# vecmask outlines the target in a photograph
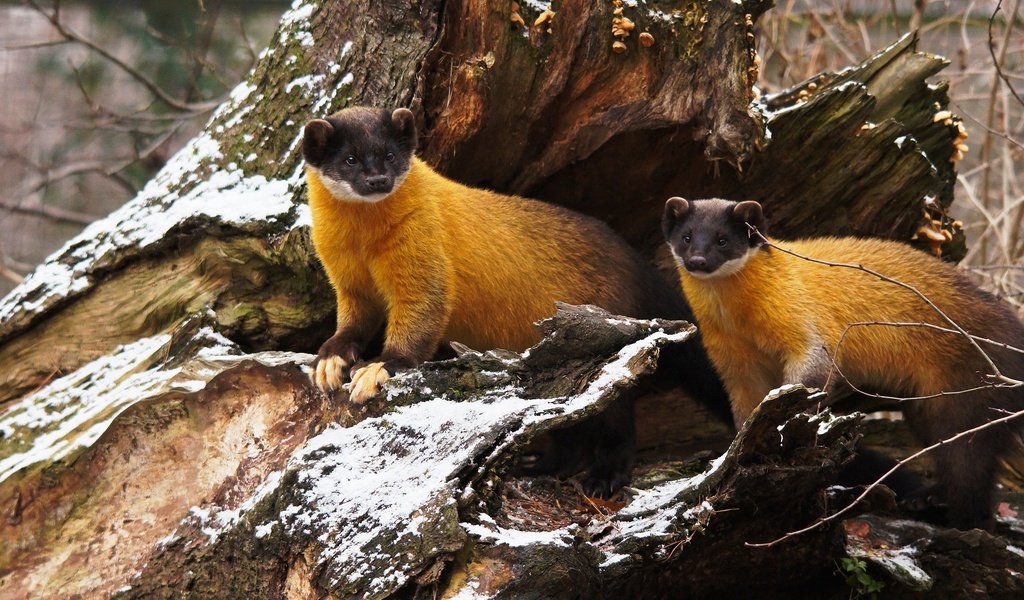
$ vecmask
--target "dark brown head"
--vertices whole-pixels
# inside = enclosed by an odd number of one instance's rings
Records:
[[[309,168],[316,171],[325,187],[339,200],[376,202],[385,198],[402,183],[410,168],[417,141],[417,134],[413,114],[406,108],[391,110],[355,107],[342,110],[324,119],[314,119],[305,125],[302,146],[303,156]]]
[[[766,226],[761,205],[753,201],[737,202],[715,199],[689,201],[674,196],[667,201],[662,223],[664,235],[677,262],[690,274],[698,278],[724,277],[740,271],[751,256],[762,248],[764,241],[761,236],[766,234]],[[750,226],[755,227],[760,234],[754,233]]]

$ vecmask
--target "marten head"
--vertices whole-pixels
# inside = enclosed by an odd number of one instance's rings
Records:
[[[342,110],[324,119],[314,119],[305,124],[302,147],[303,155],[308,167],[316,172],[329,192],[339,200],[373,202],[382,200],[401,185],[410,168],[417,140],[416,128],[412,112],[404,108],[390,110],[355,107]]]
[[[765,246],[766,225],[761,205],[755,201],[735,202],[718,199],[688,201],[677,196],[667,200],[662,223],[664,235],[676,260],[691,275],[697,278],[712,278],[729,276],[741,270],[751,256]],[[757,234],[747,224],[756,228]]]

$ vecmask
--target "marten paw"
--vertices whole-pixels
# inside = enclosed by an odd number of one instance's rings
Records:
[[[383,384],[389,380],[391,376],[382,362],[367,363],[352,373],[352,379],[349,392],[349,400],[356,404],[362,404],[377,394]]]
[[[339,332],[323,343],[313,364],[310,376],[311,382],[325,392],[329,392],[340,389],[348,377],[350,368],[359,361],[362,348],[360,344],[351,341],[351,335]]]
[[[311,381],[324,392],[329,392],[335,390],[340,389],[350,366],[350,363],[340,356],[334,355],[318,358],[310,374]]]

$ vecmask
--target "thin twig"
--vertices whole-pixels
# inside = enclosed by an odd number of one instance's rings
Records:
[[[847,505],[831,515],[820,518],[813,523],[801,529],[788,532],[782,536],[769,542],[757,543],[746,542],[745,546],[762,548],[773,546],[785,540],[813,530],[836,519],[856,507],[867,495],[887,478],[904,465],[936,449],[965,437],[1024,416],[1024,409],[961,432],[949,438],[941,440],[910,455],[899,461],[883,475],[865,488],[863,492]]]
[[[993,24],[996,16],[1001,10],[1002,0],[1000,0],[988,21],[988,43],[990,55],[992,56],[994,72],[988,100],[986,134],[981,147],[981,161],[989,164],[992,151],[992,135],[990,131],[994,128],[995,106],[998,89],[998,83],[1002,75],[1001,65],[1005,60],[1014,23],[1014,18],[1006,19],[1006,25],[998,57],[996,56],[992,31]],[[983,172],[980,199],[984,206],[989,207],[990,203],[990,185],[991,167],[989,166]],[[979,242],[979,251],[983,261],[987,256],[987,240],[983,237]],[[1016,15],[1021,0],[1016,0],[1011,14]]]
[[[1003,81],[1006,85],[1008,89],[1021,105],[1024,106],[1024,101],[1014,88],[1009,80],[1003,72],[1001,66],[1005,60],[1008,46],[1008,39],[1019,8],[1020,0],[1016,0],[1013,9],[1006,19],[1007,27],[1000,52],[999,58],[996,57],[995,50],[993,43],[992,30],[993,22],[997,13],[1000,12],[1003,0],[998,0],[997,5],[988,22],[988,41],[989,51],[992,58],[996,73]]]
[[[21,203],[12,202],[0,199],[0,208],[8,211],[14,213],[43,217],[53,221],[68,223],[79,225],[87,225],[97,220],[99,217],[93,215],[71,211],[52,206],[40,205],[25,205]]]
[[[69,41],[80,44],[91,50],[116,66],[147,89],[154,96],[169,107],[180,112],[199,113],[206,112],[216,107],[221,102],[217,101],[198,103],[183,102],[174,98],[153,81],[143,74],[114,55],[103,47],[67,28],[60,19],[59,12],[56,8],[51,14],[34,0],[25,0],[26,4],[48,20],[60,35]]]

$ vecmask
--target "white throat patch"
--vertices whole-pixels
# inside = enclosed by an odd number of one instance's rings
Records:
[[[385,199],[402,185],[410,170],[407,170],[395,180],[391,192],[366,195],[362,195],[355,191],[348,182],[333,179],[323,173],[321,169],[311,166],[307,167],[316,174],[325,188],[336,199],[340,201],[357,202],[375,203]]]
[[[753,255],[760,250],[760,247],[751,247],[743,255],[725,262],[717,269],[713,272],[696,272],[685,270],[689,275],[697,279],[706,280],[717,279],[731,276],[741,271]],[[678,263],[685,269],[684,263],[673,250],[672,253]]]

